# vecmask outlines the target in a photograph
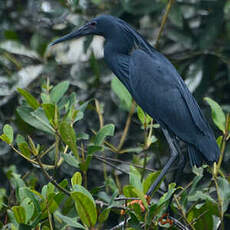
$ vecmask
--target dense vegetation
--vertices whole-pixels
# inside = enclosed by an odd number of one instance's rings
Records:
[[[182,0],[178,1],[154,0],[78,0],[67,1],[41,0],[6,0],[0,2],[0,126],[1,134],[0,139],[0,229],[158,229],[162,228],[183,229],[228,229],[230,214],[230,199],[229,166],[230,152],[228,142],[230,135],[230,47],[230,1],[206,0]],[[107,68],[103,60],[103,39],[90,37],[62,44],[51,49],[48,45],[52,40],[83,24],[86,20],[102,13],[111,14],[122,18],[134,26],[153,45],[171,60],[193,93],[215,132],[222,156],[216,165],[191,168],[188,161],[183,171],[175,175],[174,170],[170,172],[153,195],[151,202],[144,195],[168,159],[168,146],[157,124],[137,106],[125,88]],[[169,13],[164,28],[162,21],[168,9]],[[187,162],[186,147],[181,142],[181,147]],[[174,183],[176,175],[179,179],[179,184]],[[168,3],[172,4],[170,10]],[[165,213],[169,213],[168,219]]]

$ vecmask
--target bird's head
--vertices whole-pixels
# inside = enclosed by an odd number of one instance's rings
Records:
[[[93,19],[84,25],[70,33],[54,41],[50,44],[51,46],[64,41],[75,39],[88,35],[100,35],[105,37],[106,39],[114,28],[115,29],[116,22],[117,18],[114,17],[109,15],[102,15]]]

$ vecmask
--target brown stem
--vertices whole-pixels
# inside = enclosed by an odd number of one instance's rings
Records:
[[[177,200],[177,195],[174,195],[174,198],[176,202],[178,210],[179,210],[182,216],[182,217],[187,224],[189,225],[192,230],[195,230],[194,225],[193,227],[193,223],[192,225],[187,219],[186,214],[184,211],[184,210],[179,202],[178,198]]]
[[[168,2],[165,14],[163,16],[161,23],[160,29],[158,34],[157,37],[155,45],[155,48],[157,48],[159,44],[159,41],[165,25],[169,14],[171,8],[175,0],[169,0],[169,2]]]
[[[36,158],[37,162],[40,167],[42,171],[42,172],[49,181],[57,188],[62,192],[67,195],[70,196],[70,192],[59,185],[48,173],[44,168],[39,156],[36,156]]]
[[[109,157],[97,156],[97,158],[100,158],[106,161],[110,161],[108,160],[123,164],[132,165],[136,167],[137,168],[143,169],[143,166],[132,163],[125,161],[124,161],[117,159],[111,158]],[[151,172],[155,172],[157,171],[149,168],[144,168],[147,170]]]
[[[134,100],[133,99],[132,103],[128,116],[122,136],[120,140],[120,142],[117,148],[119,152],[120,149],[121,151],[121,147],[122,148],[126,138],[130,125],[132,116],[133,116],[135,110],[136,104]]]
[[[125,174],[128,174],[128,172],[123,170],[119,168],[115,165],[105,160],[98,156],[94,155],[93,157],[98,160],[106,164],[119,171]]]
[[[229,127],[230,119],[230,114],[227,114],[226,118],[225,131],[222,138],[221,147],[220,146],[221,150],[221,151],[218,163],[217,164],[217,174],[221,166],[221,164],[223,160],[225,149],[227,140],[229,133],[229,129],[228,131]]]
[[[97,99],[95,99],[96,112],[97,112],[100,124],[100,128],[102,128],[104,125],[103,116],[100,109],[100,105]]]
[[[220,216],[220,225],[219,229],[224,230],[224,223],[223,219],[224,220],[223,205],[223,201],[221,197],[218,184],[216,176],[214,174],[214,177],[213,177],[216,188],[217,195],[218,201],[218,208]]]

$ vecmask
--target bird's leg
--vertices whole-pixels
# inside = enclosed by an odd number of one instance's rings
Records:
[[[174,162],[179,154],[178,150],[178,146],[176,147],[173,139],[170,135],[166,128],[162,128],[162,130],[167,141],[169,145],[170,151],[170,157],[168,161],[164,167],[163,168],[160,174],[154,182],[149,189],[147,193],[148,196],[151,196],[153,192],[156,187],[160,182],[167,172],[168,170]]]

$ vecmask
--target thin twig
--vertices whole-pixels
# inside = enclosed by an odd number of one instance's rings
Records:
[[[47,211],[48,211],[48,222],[49,222],[49,227],[50,227],[50,230],[53,230],[53,224],[52,224],[52,216],[49,210],[49,208],[47,207]],[[48,206],[48,205],[47,205]]]
[[[204,213],[205,214],[210,210],[206,210],[202,213],[198,216],[199,217],[194,218],[192,222],[191,223],[191,224],[195,224],[203,215],[204,217]]]
[[[228,131],[229,127],[230,119],[230,114],[227,114],[226,119],[225,127],[225,131],[222,138],[221,149],[221,151],[218,163],[217,164],[217,174],[221,166],[221,164],[223,160],[225,150],[227,138],[229,134],[229,129]]]
[[[118,149],[113,145],[107,141],[104,141],[104,144],[109,147],[109,148],[112,152],[117,153],[118,151]],[[91,129],[91,131],[95,136],[97,132],[95,130]]]
[[[137,168],[143,169],[143,166],[139,165],[129,162],[124,161],[117,159],[112,158],[108,157],[98,156],[97,157],[107,161],[109,160],[112,161],[123,164],[132,165],[136,167]],[[151,172],[155,172],[157,171],[149,168],[144,168],[147,170]]]
[[[85,161],[85,150],[82,142],[81,144],[81,149],[82,163],[86,162]],[[85,170],[83,171],[84,181],[84,185],[87,190],[88,181],[87,178],[87,170]]]
[[[101,112],[100,105],[97,99],[95,99],[96,112],[97,112],[99,120],[100,126],[100,130],[104,125],[103,116]]]
[[[219,229],[224,230],[224,223],[223,219],[224,220],[223,205],[223,201],[221,197],[219,188],[216,176],[214,174],[213,178],[216,188],[218,203],[218,207],[220,218],[220,225]]]
[[[103,159],[102,158],[95,155],[94,154],[94,158],[105,163],[106,164],[119,171],[125,174],[129,174],[130,173],[121,169],[115,165]]]
[[[125,201],[136,200],[140,200],[140,198],[134,197],[117,197],[119,198],[115,198],[114,201]]]
[[[28,161],[33,164],[38,166],[39,165],[38,162],[34,161],[36,160],[31,159],[28,157],[24,155],[19,151],[11,144],[8,145],[15,151],[15,152]],[[54,167],[54,165],[51,165],[43,164],[43,167],[47,169],[53,169]]]
[[[57,188],[62,192],[67,195],[70,196],[70,192],[59,185],[48,173],[44,168],[39,156],[37,154],[36,158],[37,162],[46,178]]]
[[[146,169],[147,161],[147,151],[145,151],[144,154],[144,160],[142,169],[141,178],[141,183],[143,181]]]
[[[176,202],[178,210],[179,210],[184,220],[187,224],[188,225],[189,225],[192,230],[195,230],[194,226],[187,220],[186,215],[181,205],[180,204],[178,198],[177,200],[177,195],[174,195],[174,198]]]
[[[120,229],[124,226],[125,222],[126,221],[123,221],[121,222],[117,225],[110,229],[111,230],[116,230]],[[130,218],[127,219],[127,220],[128,221]]]
[[[100,206],[100,208],[106,207],[110,206],[110,204],[102,201],[100,200],[95,200],[96,205]],[[113,205],[112,208],[114,209],[125,210],[129,210],[129,208],[122,206],[117,206]]]
[[[173,220],[174,225],[175,225],[179,228],[177,229],[184,230],[189,230],[189,228],[181,223],[179,220],[171,216],[168,217],[172,220]]]
[[[132,104],[129,112],[128,117],[126,121],[125,127],[121,138],[120,141],[120,142],[117,148],[118,150],[118,151],[122,149],[120,148],[122,148],[126,138],[130,125],[131,121],[131,119],[135,111],[136,104],[134,100],[132,100]]]
[[[55,148],[56,143],[55,145],[55,143],[53,144],[48,148],[40,154],[40,158],[41,158],[48,153],[54,148]]]
[[[155,48],[158,48],[160,38],[162,33],[168,17],[170,10],[175,0],[169,0],[169,2],[168,2],[165,14],[163,16],[159,32],[157,36],[156,42],[155,44]]]

